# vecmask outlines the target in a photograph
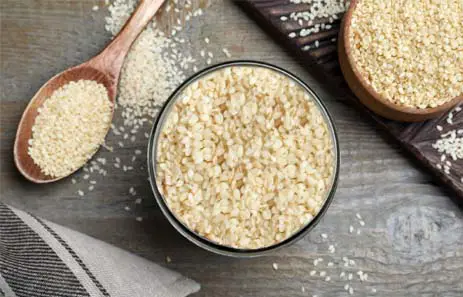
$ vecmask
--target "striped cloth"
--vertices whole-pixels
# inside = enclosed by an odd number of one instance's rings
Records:
[[[144,259],[98,240],[77,232],[36,217],[30,214],[0,203],[0,296],[13,297],[118,297],[179,297],[186,296],[199,290],[200,286],[193,281]]]

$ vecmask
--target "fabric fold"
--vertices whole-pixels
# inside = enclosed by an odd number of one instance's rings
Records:
[[[194,281],[140,257],[86,235],[36,217],[30,214],[0,203],[0,296],[13,297],[71,296],[108,297],[184,297],[198,291],[201,287]]]

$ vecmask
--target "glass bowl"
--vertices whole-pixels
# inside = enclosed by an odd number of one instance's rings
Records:
[[[204,249],[221,255],[237,257],[254,257],[264,255],[281,248],[292,244],[300,239],[316,226],[327,210],[334,196],[338,181],[340,162],[340,157],[337,133],[332,119],[325,106],[317,95],[301,80],[289,72],[276,66],[266,63],[254,61],[234,61],[217,64],[204,69],[190,77],[177,88],[171,95],[161,109],[154,123],[149,140],[147,154],[149,177],[152,190],[155,198],[162,212],[175,229],[181,234],[193,243]],[[187,87],[192,83],[215,71],[225,68],[234,66],[247,66],[267,68],[285,76],[304,88],[304,90],[310,94],[325,120],[332,137],[334,156],[334,167],[330,188],[327,192],[325,200],[319,212],[315,215],[313,219],[289,237],[282,241],[266,247],[255,249],[242,249],[219,244],[204,237],[191,230],[177,218],[175,214],[170,210],[164,198],[158,189],[156,180],[157,160],[157,150],[159,138],[165,121],[167,118],[171,109],[182,92]]]

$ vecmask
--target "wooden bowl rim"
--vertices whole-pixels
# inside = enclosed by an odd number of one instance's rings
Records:
[[[344,30],[343,39],[347,61],[350,66],[355,77],[366,91],[371,95],[374,100],[378,101],[392,109],[398,112],[417,115],[439,114],[448,110],[454,106],[460,101],[463,100],[463,94],[454,98],[451,100],[439,106],[422,109],[414,107],[400,106],[391,102],[374,90],[361,74],[356,65],[351,54],[350,33],[352,17],[354,11],[357,5],[361,0],[351,0],[350,6],[345,14],[341,30]]]

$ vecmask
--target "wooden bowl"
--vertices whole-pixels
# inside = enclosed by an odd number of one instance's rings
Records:
[[[392,120],[407,122],[417,122],[438,117],[450,109],[463,100],[463,94],[446,103],[433,108],[420,109],[416,108],[400,106],[393,103],[388,100],[375,91],[370,85],[362,76],[355,64],[351,52],[351,46],[349,38],[351,27],[352,16],[355,9],[360,0],[352,0],[349,8],[345,15],[341,25],[339,40],[338,44],[339,60],[342,72],[350,88],[364,105],[379,115]]]

